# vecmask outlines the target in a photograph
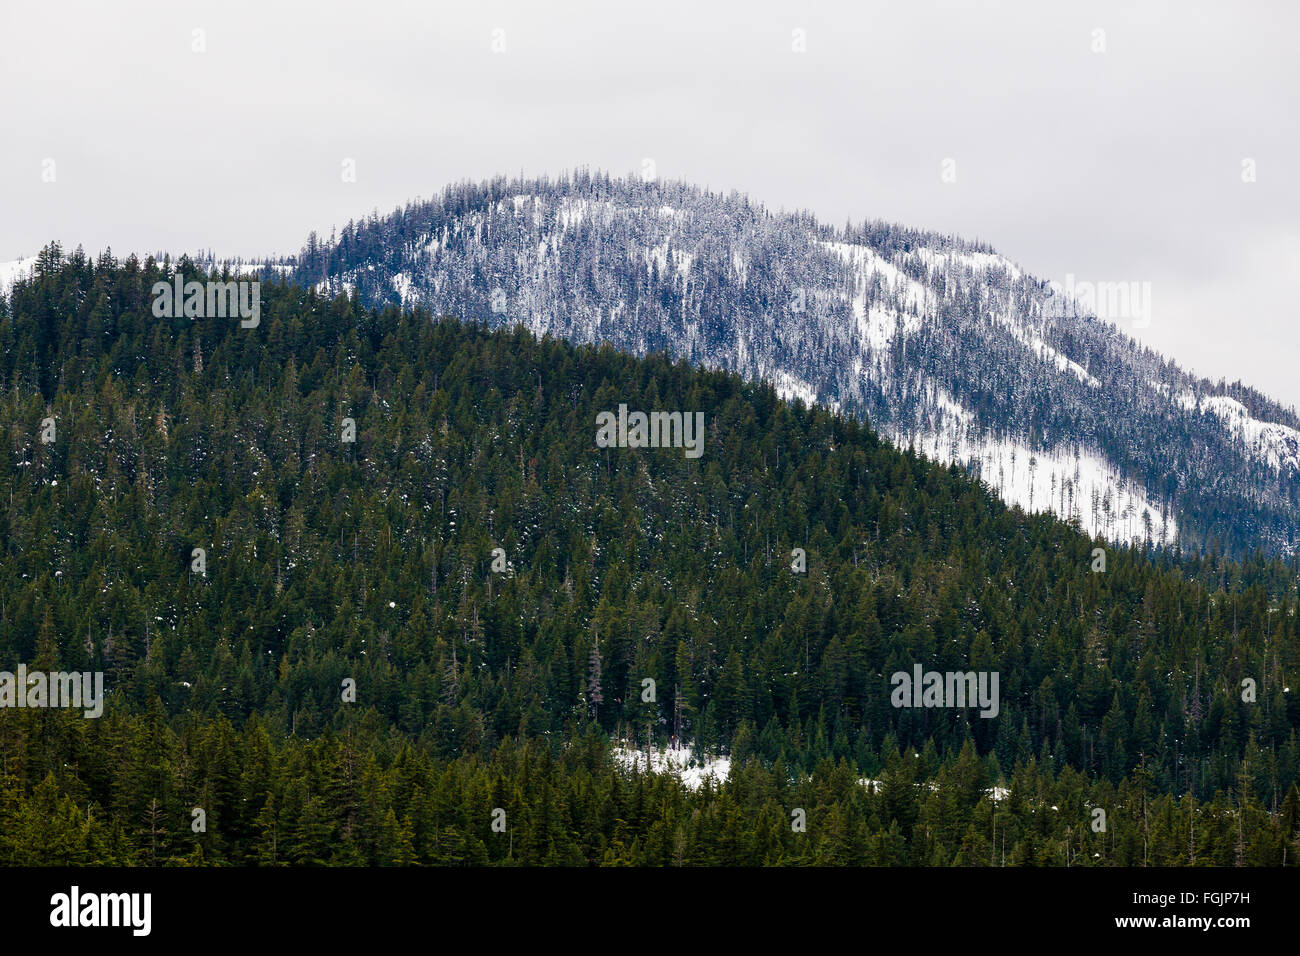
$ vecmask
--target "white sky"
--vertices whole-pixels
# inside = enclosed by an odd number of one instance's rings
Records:
[[[1300,252],[1296,41],[1300,4],[1280,2],[846,2],[469,2],[85,2],[0,0],[0,261],[33,254],[50,238],[98,252],[213,249],[222,256],[297,252],[307,234],[435,192],[451,180],[591,167],[632,174],[650,156],[660,176],[742,191],[774,208],[807,208],[831,224],[874,217],[985,240],[1043,279],[1151,282],[1152,317],[1138,337],[1204,375],[1242,380],[1300,406],[1298,298],[1290,287]],[[956,160],[956,183],[941,182],[940,162]],[[343,159],[356,161],[356,183],[341,181]],[[1245,158],[1256,162],[1257,183],[1241,182]],[[806,53],[791,50],[794,29],[806,30]],[[1105,30],[1105,53],[1091,52],[1096,28]],[[195,29],[205,30],[206,52],[193,52]],[[505,53],[492,52],[497,29],[504,31]],[[55,182],[41,180],[52,158]]]

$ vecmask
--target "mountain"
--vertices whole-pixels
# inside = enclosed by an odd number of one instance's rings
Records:
[[[153,315],[153,286],[171,276],[155,261],[49,250],[0,303],[0,502],[0,825],[0,863],[287,864],[477,863],[700,864],[852,863],[1081,865],[1294,864],[1300,831],[1300,648],[1293,562],[1257,557],[1245,563],[1115,548],[1103,573],[1092,561],[1096,543],[1051,517],[1010,510],[962,471],[898,450],[858,420],[779,399],[772,387],[729,373],[392,309],[370,309],[285,282],[263,283],[259,323]],[[702,414],[706,441],[699,458],[676,448],[600,448],[597,419],[620,405]],[[11,704],[16,667],[103,674],[103,715]],[[999,676],[994,707],[906,705],[893,685],[913,670]],[[504,809],[510,836],[492,827]]]
[[[721,195],[681,183],[628,181],[583,171],[560,179],[505,180],[450,186],[436,198],[347,225],[327,242],[311,234],[291,275],[327,293],[356,292],[363,304],[419,306],[440,314],[472,316],[578,342],[608,342],[638,355],[657,351],[774,384],[779,394],[863,415],[881,433],[936,460],[960,463],[1003,497],[1029,511],[1049,510],[1113,541],[1177,544],[1186,550],[1292,554],[1300,540],[1300,422],[1293,411],[1242,385],[1211,382],[1187,373],[1088,311],[1090,295],[1043,282],[985,244],[878,222],[833,228],[804,213],[772,213],[739,194]]]

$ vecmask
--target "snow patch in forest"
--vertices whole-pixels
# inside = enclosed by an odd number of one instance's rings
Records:
[[[971,426],[972,415],[943,390],[934,389],[935,408],[940,412],[927,428],[896,432],[891,436],[900,449],[911,446],[934,461],[958,464],[976,471],[983,482],[1008,505],[1016,505],[1028,513],[1050,511],[1065,520],[1076,519],[1089,535],[1124,542],[1172,543],[1177,535],[1176,519],[1147,497],[1143,490],[1124,480],[1101,456],[1085,448],[1036,450],[1012,438],[981,434]]]
[[[784,400],[802,399],[805,404],[809,406],[815,405],[816,391],[811,385],[791,374],[783,371],[777,371],[772,375],[771,380],[778,396]]]
[[[566,198],[560,204],[557,211],[558,219],[562,230],[566,231],[581,224],[588,217],[591,207],[591,201],[580,198]]]
[[[413,285],[411,278],[406,272],[399,272],[394,275],[391,280],[393,288],[398,294],[403,305],[407,305],[409,300],[414,300]]]
[[[722,782],[728,777],[730,770],[730,758],[723,756],[707,757],[701,761],[695,757],[690,747],[656,749],[651,752],[648,761],[646,751],[619,745],[613,748],[612,752],[616,762],[621,769],[629,771],[636,769],[646,773],[648,767],[650,772],[678,777],[684,785],[693,790],[699,790],[706,780],[711,778],[716,782]]]
[[[865,304],[865,296],[861,294],[853,300],[854,314],[861,334],[867,341],[872,351],[883,351],[890,345],[900,329],[907,336],[919,330],[921,323],[920,316],[901,314],[895,310],[874,305],[867,308]]]
[[[328,296],[335,296],[341,292],[351,298],[356,286],[355,282],[345,279],[332,278],[315,283],[313,287],[318,294]]]
[[[1184,386],[1174,393],[1168,384],[1155,380],[1148,380],[1148,384],[1183,410],[1194,413],[1206,412],[1214,415],[1228,427],[1229,431],[1239,437],[1253,457],[1263,462],[1277,472],[1285,468],[1300,470],[1300,431],[1287,425],[1266,421],[1253,417],[1240,401],[1229,396],[1219,395],[1209,396],[1199,399],[1191,388]]]
[[[1052,363],[1060,372],[1069,372],[1085,384],[1095,388],[1100,387],[1101,383],[1079,364],[1050,345],[1035,331],[1027,326],[1019,316],[1009,312],[1001,316],[990,316],[991,320],[1027,348],[1041,360]]]
[[[930,397],[931,404],[938,409],[940,415],[952,421],[958,425],[968,425],[974,423],[974,415],[966,409],[958,402],[944,389],[931,386]]]
[[[822,242],[823,246],[844,260],[853,270],[853,289],[849,298],[857,329],[872,351],[879,352],[887,349],[900,330],[906,335],[915,334],[922,325],[922,314],[933,307],[933,296],[929,289],[914,280],[865,245],[840,242]],[[869,292],[874,298],[877,281],[902,309],[877,300],[869,302]]]
[[[1059,371],[1071,373],[1083,383],[1095,388],[1100,387],[1101,383],[1081,366],[1049,345],[1043,339],[1029,332],[1022,340],[1040,359],[1052,362]]]
[[[649,269],[652,262],[656,264],[661,276],[668,270],[669,240],[665,239],[663,242],[650,248],[646,254],[647,269]],[[673,265],[678,275],[684,277],[689,274],[694,258],[694,254],[673,248],[672,253]]]

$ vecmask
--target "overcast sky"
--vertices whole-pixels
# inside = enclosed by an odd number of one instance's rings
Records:
[[[1300,405],[1298,299],[1291,287],[1300,251],[1296,41],[1300,4],[1288,2],[1148,3],[982,2],[590,2],[151,2],[5,2],[0,11],[0,261],[32,255],[49,239],[115,253],[206,250],[242,256],[297,252],[307,235],[468,178],[557,172],[583,165],[627,175],[652,158],[659,176],[744,192],[774,208],[808,208],[830,223],[879,218],[984,240],[1043,279],[1150,282],[1151,322],[1133,334],[1203,375],[1245,380],[1288,404]],[[955,182],[940,177],[945,159],[954,160]],[[355,161],[355,182],[342,181],[347,159]],[[1242,181],[1248,159],[1256,181]]]

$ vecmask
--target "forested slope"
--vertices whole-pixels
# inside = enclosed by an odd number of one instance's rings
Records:
[[[62,711],[0,710],[0,862],[990,863],[1294,862],[1300,811],[1295,568],[1270,559],[1237,564],[1111,549],[1104,572],[1093,571],[1095,542],[1053,518],[1011,511],[963,473],[897,450],[867,428],[726,374],[441,319],[264,282],[257,328],[229,319],[155,319],[150,288],[168,276],[158,264],[50,251],[0,308],[5,460],[0,465],[0,669],[105,670],[109,694],[102,719]],[[619,407],[704,412],[708,442],[699,460],[674,449],[597,448],[595,415]],[[913,668],[1000,673],[1000,712],[893,707],[889,675]],[[663,747],[677,734],[698,753],[729,753],[732,778],[700,790],[615,767],[609,738]],[[192,831],[192,808],[205,809],[207,832]],[[42,444],[42,421],[54,418],[58,438]],[[791,571],[794,548],[806,551],[807,572]],[[1106,831],[1091,828],[1094,808],[1107,810]],[[806,833],[790,827],[794,809],[806,811]],[[506,832],[492,830],[493,809],[505,809]]]

